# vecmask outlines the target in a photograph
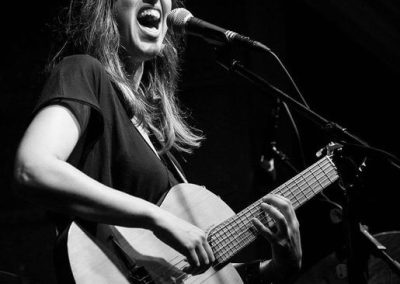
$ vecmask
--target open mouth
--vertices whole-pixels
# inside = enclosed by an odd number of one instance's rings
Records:
[[[159,10],[152,8],[145,8],[139,12],[137,17],[139,24],[145,27],[153,29],[158,29],[161,21],[161,14]]]

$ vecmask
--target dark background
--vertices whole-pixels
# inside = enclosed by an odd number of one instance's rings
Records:
[[[400,6],[395,0],[367,1],[318,1],[304,0],[282,1],[187,1],[187,8],[196,16],[221,26],[247,35],[268,45],[285,64],[312,109],[327,119],[334,121],[374,146],[399,156],[398,107],[396,98],[399,94],[400,56]],[[2,99],[0,106],[1,159],[0,180],[1,195],[0,202],[0,283],[10,283],[19,276],[27,283],[54,283],[52,262],[53,228],[45,218],[43,209],[20,199],[12,192],[12,168],[14,153],[28,120],[30,112],[43,83],[43,69],[55,41],[53,29],[59,9],[69,1],[19,1],[2,7],[2,66],[0,76],[0,92]],[[184,69],[178,96],[191,115],[191,123],[204,131],[207,138],[202,147],[186,159],[183,165],[191,182],[204,185],[217,194],[237,212],[295,174],[285,164],[277,161],[277,179],[274,185],[260,168],[258,163],[271,129],[270,116],[274,101],[271,94],[261,92],[242,79],[228,73],[216,63],[214,50],[201,40],[189,37],[187,41]],[[358,190],[357,211],[362,222],[369,226],[371,233],[387,232],[400,229],[396,192],[400,189],[397,181],[398,173],[381,160],[368,159],[364,188]],[[304,255],[304,271],[343,245],[344,232],[341,224],[333,224],[329,216],[332,207],[318,196],[297,211],[301,226]],[[302,170],[316,161],[315,153],[331,140],[323,130],[292,110],[303,143],[304,161],[300,152],[293,128],[285,111],[281,109],[277,135],[278,147],[286,153],[293,165]],[[297,99],[299,99],[277,62],[269,55],[238,50],[237,56],[246,66]],[[258,242],[241,256],[246,259],[268,256],[268,250]],[[332,200],[344,204],[340,188],[332,187],[325,192]]]

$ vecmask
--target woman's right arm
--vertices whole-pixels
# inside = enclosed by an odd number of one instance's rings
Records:
[[[157,237],[186,256],[191,264],[195,266],[206,266],[213,261],[213,256],[210,248],[206,241],[205,234],[202,230],[176,217],[153,204],[144,200],[113,189],[96,181],[66,162],[80,137],[81,129],[75,117],[67,108],[60,105],[52,105],[42,109],[35,117],[25,133],[17,151],[14,173],[15,179],[19,185],[18,190],[20,194],[47,207],[73,216],[77,216],[91,221],[129,227],[139,227],[148,229],[153,231]]]

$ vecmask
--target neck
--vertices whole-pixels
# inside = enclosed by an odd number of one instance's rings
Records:
[[[132,84],[132,87],[136,90],[138,90],[143,74],[144,66],[144,62],[135,60],[130,56],[127,54],[123,54],[119,55],[121,56],[124,66],[126,72]]]
[[[133,65],[127,64],[125,65],[126,67],[127,72],[132,84],[132,87],[136,90],[138,90],[143,75],[144,63],[142,62],[143,63],[135,64],[131,64]]]

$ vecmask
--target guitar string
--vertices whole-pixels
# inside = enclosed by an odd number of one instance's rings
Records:
[[[162,275],[161,277],[160,274],[166,274],[176,268],[181,271],[187,267],[189,267],[188,265],[184,265],[180,267],[178,267],[178,264],[180,264],[183,262],[187,262],[185,257],[182,255],[178,255],[167,262],[170,263],[170,267],[167,269],[155,269],[151,271],[155,274],[157,274],[156,275],[155,279],[158,280],[162,279]],[[141,279],[145,281],[149,280],[149,282],[143,282],[146,283],[150,283],[153,281],[154,281],[152,276],[148,274],[144,277]],[[174,277],[178,280],[185,278],[188,274],[184,273],[182,276]],[[172,261],[177,259],[180,259],[177,263],[173,264]]]
[[[254,208],[259,206],[259,203],[261,203],[261,199],[254,204],[241,212],[236,216],[233,217],[241,217],[240,215],[246,216],[245,215],[249,212],[250,212],[255,209]],[[227,222],[223,223],[222,226],[219,226],[215,229],[220,229],[224,227],[227,227],[231,225],[235,225],[235,218],[233,218]],[[287,188],[286,190],[282,191],[281,195],[282,194],[288,196],[288,194],[286,194],[288,190],[291,191],[294,187],[298,187],[298,183],[297,186],[293,181]],[[309,199],[308,198],[307,194],[310,192],[310,186],[307,186],[308,192],[304,192],[306,191],[304,189],[300,189],[300,193],[303,193],[303,198]],[[312,185],[315,185],[317,181],[314,179],[311,185]],[[314,191],[312,187],[313,186],[311,186],[311,190]],[[298,195],[298,191],[294,193]],[[325,177],[326,179],[326,174],[323,178]],[[218,232],[215,233],[218,235]],[[304,185],[305,183],[301,184]],[[307,184],[310,185],[310,183]]]
[[[286,195],[284,194],[288,192],[286,191],[292,191],[293,188],[297,186],[294,182],[299,178],[290,180],[282,185],[272,192],[273,193],[279,192],[282,188],[284,189],[281,194]],[[322,159],[324,160],[320,160],[322,165],[320,165],[317,163],[313,165],[304,171],[299,175],[304,175],[306,172],[308,176],[312,176],[309,173],[312,169],[317,168],[322,172],[318,174],[323,174],[323,169],[321,168],[326,167],[326,165],[330,162],[326,160],[328,159]],[[231,225],[235,220],[235,216],[225,222],[224,225],[226,226]],[[252,209],[252,207],[255,207],[259,205],[257,201],[253,206],[249,206],[247,209]],[[247,210],[243,210],[242,212]]]
[[[226,239],[226,237],[232,236],[232,230],[230,230],[230,235],[229,236],[225,235],[226,233],[224,230],[223,232],[218,234],[214,234],[212,237],[222,241]],[[311,198],[307,195],[307,194],[311,192],[315,193],[313,189],[309,190],[310,186],[308,187],[308,191],[302,190],[303,196],[301,197],[302,201],[306,200]],[[258,200],[257,204],[245,212],[247,214],[241,214],[244,215],[240,217],[246,216],[244,217],[249,218],[247,213],[254,214],[254,212],[252,212],[256,207],[258,208],[261,202],[259,201]],[[331,176],[325,176],[324,182],[333,180],[336,178],[336,174]],[[228,224],[224,224],[225,228],[217,228],[220,229],[224,229],[229,230],[227,227],[229,227],[229,225],[232,225],[233,221]],[[314,180],[313,185],[316,184]],[[321,184],[322,188],[323,187],[325,186]],[[237,231],[238,230],[233,230],[233,231]],[[243,228],[239,228],[240,230]],[[329,171],[332,172],[332,170]],[[307,184],[310,185],[310,183]]]
[[[148,275],[144,277],[140,280],[138,280],[142,283],[146,284],[151,283],[156,283],[153,281],[157,280],[161,280],[164,278],[159,274],[167,274],[167,273],[175,268],[175,266],[171,267],[166,270],[158,269],[152,270],[153,274],[157,275],[156,276],[156,277],[149,275],[149,273],[146,274]],[[177,280],[180,280],[186,277],[188,277],[188,274],[184,274],[182,275],[174,278]],[[177,269],[182,270],[186,267],[182,267]]]
[[[239,237],[241,241],[243,238],[243,234],[246,234],[251,236],[253,234],[250,234],[248,230],[250,227],[249,224],[246,228],[247,230],[242,230],[242,232],[236,235],[234,235],[235,238]],[[226,246],[215,246],[216,252],[217,250],[216,254],[224,254],[224,249],[226,249]],[[221,236],[223,237],[217,240],[218,241],[226,241],[227,237],[230,238],[231,238],[232,234],[229,236]],[[265,213],[263,212],[256,214],[253,212],[252,211],[253,217],[259,217],[260,215]],[[238,230],[233,230],[236,231]],[[230,243],[232,243],[231,241]],[[308,197],[307,198],[308,200]],[[259,212],[259,209],[258,210]]]
[[[223,235],[217,236],[217,241],[226,241],[227,238],[231,238],[232,235],[232,229],[231,232],[229,236]],[[218,246],[214,247],[218,250],[222,250],[222,252],[225,247]],[[303,198],[308,199],[309,199],[309,197],[305,195]],[[251,212],[253,216],[256,213],[252,212]],[[238,230],[233,230],[235,232]],[[242,230],[242,228],[239,229]],[[239,235],[241,238],[240,234]],[[258,208],[257,210],[259,210]],[[254,217],[256,217],[255,215]],[[248,229],[247,227],[246,229]],[[224,233],[225,235],[225,232]]]
[[[229,243],[234,245],[226,246],[227,245],[221,246],[215,246],[215,254],[218,256],[223,256],[227,253],[227,249],[231,251],[235,249],[243,247],[243,245],[247,245],[247,242],[243,242],[244,237],[249,237],[253,238],[252,230],[248,230],[251,228],[251,223],[249,223],[242,232],[233,236],[237,239],[234,239],[230,242]],[[260,213],[262,217],[263,215],[264,217],[265,212],[261,212],[257,214],[252,213],[254,218],[260,217]],[[226,242],[226,237],[225,240]]]
[[[288,185],[293,187],[292,184],[293,186],[298,188],[300,187],[297,182],[300,178],[305,181],[304,182],[302,185],[307,184],[307,188],[311,188],[311,192],[312,190],[313,192],[312,187],[305,178],[305,177],[300,175],[298,178],[289,181],[288,184]],[[267,218],[266,214],[263,211],[258,214],[253,217],[255,217],[263,220],[260,220],[265,222],[265,221],[269,223],[272,220],[271,217]],[[321,173],[324,173],[322,168],[326,166],[326,164],[321,163],[321,165],[317,164],[314,165],[308,169],[306,170],[310,170],[313,168],[317,167],[321,168]],[[184,262],[186,262],[186,260],[183,256],[181,260],[180,260],[175,264],[173,264],[174,267],[181,263]],[[328,173],[325,173],[324,177],[328,177],[327,180],[330,180],[328,175],[332,170],[331,168]],[[300,190],[301,193],[303,193],[305,199],[307,200],[308,198],[306,194],[304,194],[305,190]],[[284,187],[284,192],[283,190],[281,194],[282,194],[290,190],[290,188],[285,189]],[[179,279],[183,277],[187,277],[187,275],[185,274],[180,277],[177,278]],[[319,184],[319,181],[316,177],[312,184],[315,184],[315,181],[316,179]],[[245,234],[241,233],[243,234],[239,234],[239,236],[242,240],[243,238],[241,237]],[[250,235],[251,238],[255,238],[254,234]],[[171,260],[175,260],[180,257],[178,256]],[[256,205],[252,207],[255,207],[261,205],[259,204]],[[334,180],[337,177],[333,176],[332,176]],[[222,252],[222,254],[225,254],[227,252]],[[232,249],[236,249],[237,246],[236,246]],[[315,175],[313,174],[315,173],[311,172],[312,175]],[[243,245],[238,246],[241,247],[243,247]],[[147,282],[145,283],[149,283],[151,282]],[[289,183],[290,181],[292,182],[290,183]],[[173,268],[173,267],[171,268],[172,270]]]

